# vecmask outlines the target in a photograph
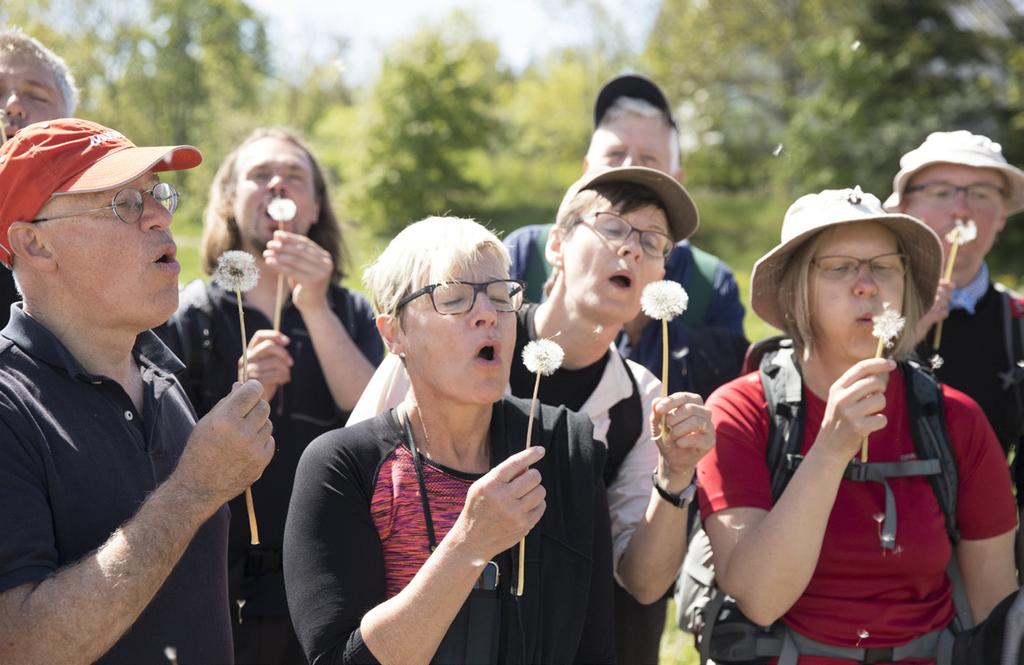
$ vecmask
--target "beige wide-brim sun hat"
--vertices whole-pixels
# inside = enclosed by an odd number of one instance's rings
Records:
[[[1002,153],[1001,145],[982,135],[976,135],[963,129],[950,132],[932,132],[919,147],[905,154],[900,160],[900,169],[893,179],[893,193],[885,200],[884,209],[897,212],[903,203],[902,197],[911,179],[921,170],[937,164],[950,164],[993,169],[1000,172],[1006,180],[1006,214],[1011,215],[1024,210],[1024,171],[1009,164]]]
[[[800,246],[824,229],[844,224],[872,221],[880,223],[897,236],[903,252],[907,254],[913,281],[923,302],[930,303],[934,300],[942,267],[942,247],[938,236],[917,218],[907,215],[888,212],[881,207],[878,197],[855,189],[829,190],[800,197],[787,210],[782,227],[780,243],[756,262],[751,277],[751,303],[754,310],[764,321],[780,329],[785,330],[785,320],[778,302],[780,282],[789,259]]]

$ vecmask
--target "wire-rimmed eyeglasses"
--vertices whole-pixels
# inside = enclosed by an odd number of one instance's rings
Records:
[[[109,209],[113,211],[119,220],[127,224],[136,224],[142,217],[145,205],[144,195],[149,194],[172,215],[176,211],[180,198],[180,193],[169,183],[161,182],[146,190],[140,190],[136,188],[123,188],[113,195],[111,204],[92,209],[30,220],[31,223],[41,222],[84,215]]]

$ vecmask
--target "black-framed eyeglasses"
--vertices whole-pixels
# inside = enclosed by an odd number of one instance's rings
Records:
[[[957,186],[951,183],[943,181],[936,181],[908,187],[906,191],[907,195],[918,193],[932,206],[940,208],[951,208],[961,192],[965,193],[967,206],[973,209],[991,209],[1004,199],[1005,193],[1003,188],[990,183],[976,183],[965,186]]]
[[[101,211],[111,209],[119,220],[127,224],[135,224],[141,219],[144,211],[144,195],[149,194],[171,214],[175,212],[180,200],[180,193],[169,183],[161,182],[146,190],[140,190],[136,188],[127,188],[119,190],[112,198],[112,204],[92,209],[77,212],[30,220],[33,223],[73,217]]]
[[[411,293],[400,300],[396,307],[396,311],[422,295],[429,294],[435,311],[443,315],[454,315],[468,312],[473,309],[477,295],[483,291],[497,312],[517,312],[523,304],[525,283],[518,280],[491,280],[480,283],[459,281],[431,284]]]
[[[601,210],[581,219],[581,224],[590,221],[594,222],[588,225],[606,239],[617,244],[625,243],[633,232],[638,234],[641,247],[645,254],[653,258],[660,259],[666,258],[671,251],[674,243],[672,238],[666,234],[659,231],[638,229],[616,213]]]
[[[860,273],[861,265],[867,265],[872,276],[877,282],[888,282],[904,276],[906,271],[907,255],[900,253],[888,253],[864,259],[841,255],[823,256],[814,258],[811,263],[816,266],[821,276],[830,281],[840,282],[850,280]]]

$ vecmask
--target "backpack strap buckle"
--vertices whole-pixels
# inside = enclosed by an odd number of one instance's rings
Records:
[[[891,647],[877,647],[873,648],[864,648],[864,656],[861,662],[867,664],[893,662],[894,658],[894,649]]]

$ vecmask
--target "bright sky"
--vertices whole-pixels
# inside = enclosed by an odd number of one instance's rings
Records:
[[[271,40],[282,59],[312,57],[322,59],[334,53],[337,38],[347,40],[348,48],[342,55],[346,81],[351,85],[359,85],[374,79],[382,55],[392,41],[407,36],[423,25],[437,23],[456,9],[463,9],[476,18],[484,37],[497,41],[505,63],[517,70],[524,68],[535,58],[555,48],[571,45],[593,45],[596,38],[588,7],[595,4],[605,7],[630,42],[642,46],[650,29],[660,0],[511,0],[383,0],[326,2],[319,0],[250,0],[250,4],[270,18]]]

